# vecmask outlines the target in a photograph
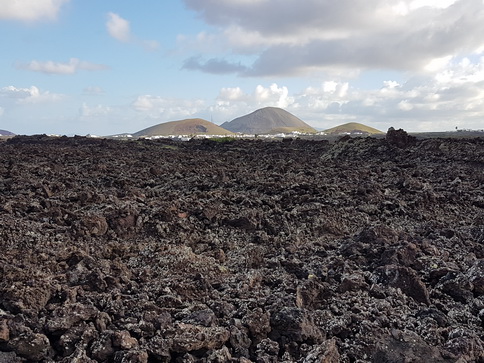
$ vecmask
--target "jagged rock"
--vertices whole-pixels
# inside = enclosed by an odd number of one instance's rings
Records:
[[[285,307],[271,315],[271,330],[269,337],[283,345],[289,341],[301,342],[306,341],[310,341],[317,343],[323,339],[323,334],[319,328],[314,323],[310,315],[306,310],[297,308],[291,308]]]
[[[0,363],[20,363],[24,361],[23,359],[17,356],[15,352],[4,352],[0,351]]]
[[[32,281],[31,284],[35,286],[26,286],[22,288],[13,285],[9,287],[1,288],[0,286],[0,303],[13,311],[19,312],[27,310],[33,310],[38,311],[45,307],[45,306],[51,297],[51,287],[42,281]]]
[[[0,322],[0,342],[8,342],[10,338],[10,331],[6,319],[1,319]]]
[[[270,315],[268,311],[264,311],[260,308],[256,308],[256,309],[249,311],[243,320],[244,325],[247,326],[252,340],[256,343],[265,337],[271,330],[270,319]]]
[[[421,337],[414,333],[405,331],[394,330],[391,335],[382,338],[377,344],[376,351],[372,357],[371,361],[375,363],[388,362],[402,363],[412,361],[421,361],[423,357],[427,361],[442,363],[447,362],[455,362],[455,358],[449,357],[449,354],[444,352],[444,356],[437,348],[431,346],[424,341]]]
[[[101,236],[105,234],[108,230],[108,224],[106,218],[102,216],[87,216],[83,218],[82,223],[85,232],[92,236]]]
[[[216,315],[214,313],[211,309],[204,309],[200,310],[197,310],[190,312],[181,320],[185,323],[205,326],[206,327],[210,327],[215,325],[217,321]]]
[[[109,357],[113,355],[114,351],[113,342],[113,331],[104,331],[100,336],[100,337],[93,342],[90,348],[90,353],[91,357],[98,361],[106,361]]]
[[[407,267],[390,265],[378,268],[375,272],[378,276],[378,281],[392,287],[401,289],[402,292],[411,297],[416,301],[422,303],[429,305],[430,303],[429,293],[425,285],[414,271]]]
[[[63,332],[68,330],[75,325],[81,322],[93,319],[98,313],[98,310],[93,306],[86,305],[78,303],[68,304],[61,306],[57,307],[52,313],[49,320],[47,321],[45,326],[46,330],[50,333]]]
[[[336,363],[340,362],[341,357],[338,350],[337,344],[335,339],[331,339],[325,341],[320,345],[311,350],[304,359],[302,363]]]
[[[160,361],[169,361],[171,356],[170,350],[172,343],[171,339],[167,338],[167,339],[160,335],[156,335],[149,340],[145,346],[149,355]]]
[[[312,277],[307,280],[302,282],[297,288],[296,293],[296,306],[300,308],[313,309],[322,309],[328,302],[332,294],[329,285],[330,284],[319,282],[316,278]]]
[[[233,348],[234,352],[234,357],[249,356],[249,349],[252,343],[248,335],[248,330],[249,329],[235,326],[239,324],[232,324],[230,331],[230,338],[229,340],[230,344]]]
[[[124,350],[129,350],[134,348],[138,346],[138,342],[136,338],[132,337],[128,331],[124,330],[125,331],[118,331],[114,333],[112,340],[112,344],[114,347],[118,347]]]
[[[342,278],[340,286],[339,284],[338,290],[343,293],[349,291],[356,291],[366,289],[368,288],[368,285],[364,278],[365,277],[360,274],[352,274],[348,275],[344,275]]]
[[[175,334],[173,338],[173,343],[171,349],[176,352],[196,351],[202,349],[218,349],[222,347],[225,342],[229,340],[230,335],[229,331],[221,327],[213,327],[215,328],[199,326],[189,324],[179,323],[175,325]]]
[[[443,277],[437,287],[441,288],[443,292],[444,292],[452,297],[457,301],[461,302],[466,303],[470,302],[473,298],[472,291],[474,287],[470,281],[468,277],[463,274],[459,273],[449,273]]]
[[[474,264],[467,272],[466,274],[473,288],[473,291],[476,296],[480,296],[484,295],[484,260],[477,260]]]
[[[63,334],[59,338],[57,344],[58,348],[63,356],[67,357],[74,353],[76,348],[76,344],[81,340],[86,327],[83,323],[80,325],[72,328],[68,330]]]
[[[280,348],[278,343],[267,338],[262,340],[257,344],[257,348],[256,353],[258,358],[256,362],[267,363],[275,362],[279,361],[278,356]]]
[[[147,363],[149,358],[149,356],[147,352],[143,350],[131,350],[127,351],[117,351],[114,355],[114,362],[117,363]]]
[[[456,357],[461,357],[460,359],[464,360],[464,359],[470,362],[481,362],[484,358],[484,345],[481,339],[471,332],[467,332],[461,329],[456,329],[458,330],[451,331],[449,335],[449,340],[445,344],[445,348],[449,351]]]
[[[392,126],[387,130],[386,139],[389,144],[394,145],[400,148],[404,148],[415,144],[417,139],[413,136],[408,135],[408,133],[402,129],[395,130]]]
[[[229,350],[226,346],[221,347],[223,348],[213,351],[207,358],[208,362],[220,363],[229,362],[232,360],[232,356]]]
[[[17,355],[30,361],[39,361],[50,355],[51,348],[49,339],[44,334],[36,333],[30,333],[11,339],[8,343],[9,348],[11,348]]]

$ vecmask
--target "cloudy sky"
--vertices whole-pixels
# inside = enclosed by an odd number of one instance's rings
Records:
[[[174,0],[166,1],[94,0],[0,0],[0,128],[20,134],[91,134],[104,135],[137,131],[161,122],[200,117],[219,124],[266,106],[282,107],[317,128],[325,129],[346,122],[360,122],[385,131],[391,126],[409,131],[438,131],[459,128],[483,129],[484,122],[484,0]]]

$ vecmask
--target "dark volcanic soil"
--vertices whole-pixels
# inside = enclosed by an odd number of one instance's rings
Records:
[[[247,362],[484,362],[484,139],[413,139],[395,130],[385,139],[343,139],[336,143],[296,140],[280,142],[245,141],[221,142],[118,141],[78,138],[16,137],[0,144],[0,362]]]

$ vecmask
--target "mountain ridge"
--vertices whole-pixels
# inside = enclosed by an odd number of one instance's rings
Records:
[[[281,108],[273,107],[264,107],[242,116],[221,124],[221,127],[236,133],[251,134],[260,134],[289,133],[293,132],[316,133],[315,129],[294,115]]]
[[[9,131],[5,130],[0,130],[0,136],[14,136],[15,134]]]

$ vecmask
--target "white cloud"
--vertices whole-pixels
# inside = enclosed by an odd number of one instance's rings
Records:
[[[80,60],[76,58],[71,58],[69,61],[64,63],[51,61],[46,61],[42,62],[40,61],[34,60],[28,63],[20,63],[15,66],[19,69],[22,69],[49,74],[60,74],[64,75],[69,74],[76,74],[79,70],[92,71],[105,70],[109,68],[108,66],[89,62]]]
[[[71,0],[0,0],[0,19],[10,19],[26,21],[34,21],[42,19],[55,19],[57,16],[60,9],[64,4],[69,2]]]
[[[98,86],[90,86],[83,89],[83,94],[90,95],[100,95],[105,93],[103,88]]]
[[[469,58],[465,57],[457,63],[449,64],[448,68],[442,70],[436,74],[435,78],[439,83],[444,84],[462,84],[477,83],[484,82],[484,57],[480,57],[476,62],[472,62]]]
[[[323,88],[324,92],[334,93],[336,90],[338,83],[334,81],[326,81],[325,83],[324,81]]]
[[[425,67],[425,70],[432,72],[440,71],[444,69],[448,66],[451,61],[453,57],[451,56],[443,56],[445,57],[436,58],[432,59]]]
[[[250,107],[256,108],[270,106],[284,108],[294,102],[293,98],[289,96],[289,89],[285,86],[280,87],[274,83],[267,87],[262,86],[264,85],[257,85],[252,93],[244,93],[240,87],[230,88],[222,88],[216,100],[217,105],[226,105],[233,102],[242,103]]]
[[[32,86],[29,88],[17,88],[13,86],[7,86],[0,89],[0,96],[7,98],[22,99],[38,96],[40,92],[38,88],[34,86]]]
[[[178,119],[189,118],[202,111],[206,108],[205,101],[200,99],[190,100],[168,98],[164,98],[159,96],[147,95],[139,95],[131,105],[133,109],[145,115],[150,118],[159,118],[166,121],[170,121]]]
[[[278,107],[285,108],[293,102],[292,98],[288,96],[289,92],[287,87],[284,86],[280,87],[275,83],[266,88],[260,85],[257,86],[255,92],[255,101],[260,105],[272,105]]]
[[[81,118],[88,118],[105,116],[109,115],[112,111],[112,108],[108,106],[98,105],[97,105],[93,107],[88,106],[86,103],[83,103],[79,110],[79,115],[80,113]]]
[[[205,62],[201,61],[199,57],[192,57],[184,61],[182,68],[184,69],[195,70],[199,70],[203,71],[207,73],[216,74],[225,74],[238,72],[245,71],[246,67],[240,64],[240,62],[236,63],[232,63],[226,60],[222,59],[210,59]]]
[[[138,96],[136,100],[132,103],[133,108],[136,110],[141,112],[146,111],[150,111],[155,108],[155,105],[157,102],[160,103],[162,99],[154,96],[148,95],[140,95],[142,96]]]
[[[223,88],[220,90],[219,97],[217,97],[221,100],[232,101],[240,101],[246,99],[246,95],[242,90],[240,87],[236,87],[232,88]]]
[[[390,80],[388,81],[384,81],[383,83],[386,89],[387,88],[391,88],[389,89],[395,88],[401,86],[398,82]]]
[[[411,1],[400,1],[395,5],[391,6],[395,14],[405,16],[409,14],[410,12],[420,8],[427,7],[432,8],[443,9],[447,8],[452,5],[457,1],[455,0],[415,0]]]
[[[402,110],[403,111],[409,111],[413,109],[413,105],[407,100],[403,100],[398,103],[398,109]]]
[[[131,39],[131,33],[130,24],[127,20],[122,18],[122,17],[115,13],[110,12],[108,15],[108,19],[106,25],[109,34],[114,38],[122,42],[129,42]]]
[[[144,48],[149,51],[155,51],[159,49],[160,47],[160,43],[154,40],[142,40],[141,43]]]
[[[107,30],[111,37],[121,42],[128,43],[133,43],[137,44],[141,46],[145,49],[149,51],[153,51],[158,49],[160,45],[157,41],[153,40],[141,40],[132,35],[130,22],[119,15],[110,11],[107,15],[108,19],[106,25]]]
[[[453,130],[455,126],[477,129],[482,129],[484,121],[484,57],[473,61],[467,58],[449,63],[448,68],[438,73],[409,79],[405,82],[390,80],[383,81],[380,88],[364,89],[352,87],[351,82],[329,79],[316,86],[308,87],[300,92],[273,84],[268,87],[258,86],[249,94],[239,87],[221,89],[215,103],[209,108],[215,120],[227,121],[265,106],[277,106],[282,107],[314,126],[325,129],[343,123],[353,121],[365,123],[384,131],[391,126],[401,127],[409,131]]]
[[[7,86],[0,89],[0,100],[12,100],[18,104],[30,104],[50,102],[56,102],[61,100],[65,97],[60,94],[54,94],[47,91],[42,92],[40,89],[35,86],[31,86],[30,88],[19,88],[12,86]]]
[[[238,68],[233,68],[231,72],[247,76],[287,76],[306,75],[316,71],[326,71],[338,69],[391,69],[411,71],[434,71],[439,67],[445,66],[447,60],[484,49],[484,2],[479,0],[377,0],[370,2],[362,0],[320,1],[306,1],[288,0],[280,3],[273,0],[249,1],[215,0],[184,0],[187,6],[198,12],[205,21],[217,29],[214,34],[206,34],[198,41],[203,43],[206,38],[212,44],[219,44],[220,48],[212,58],[222,62],[226,54],[232,53],[255,56],[255,61]],[[211,71],[203,67],[192,67],[202,71]]]
[[[443,9],[447,8],[455,3],[458,0],[414,0],[409,3],[409,8],[413,10],[423,7],[431,7],[436,8]]]

